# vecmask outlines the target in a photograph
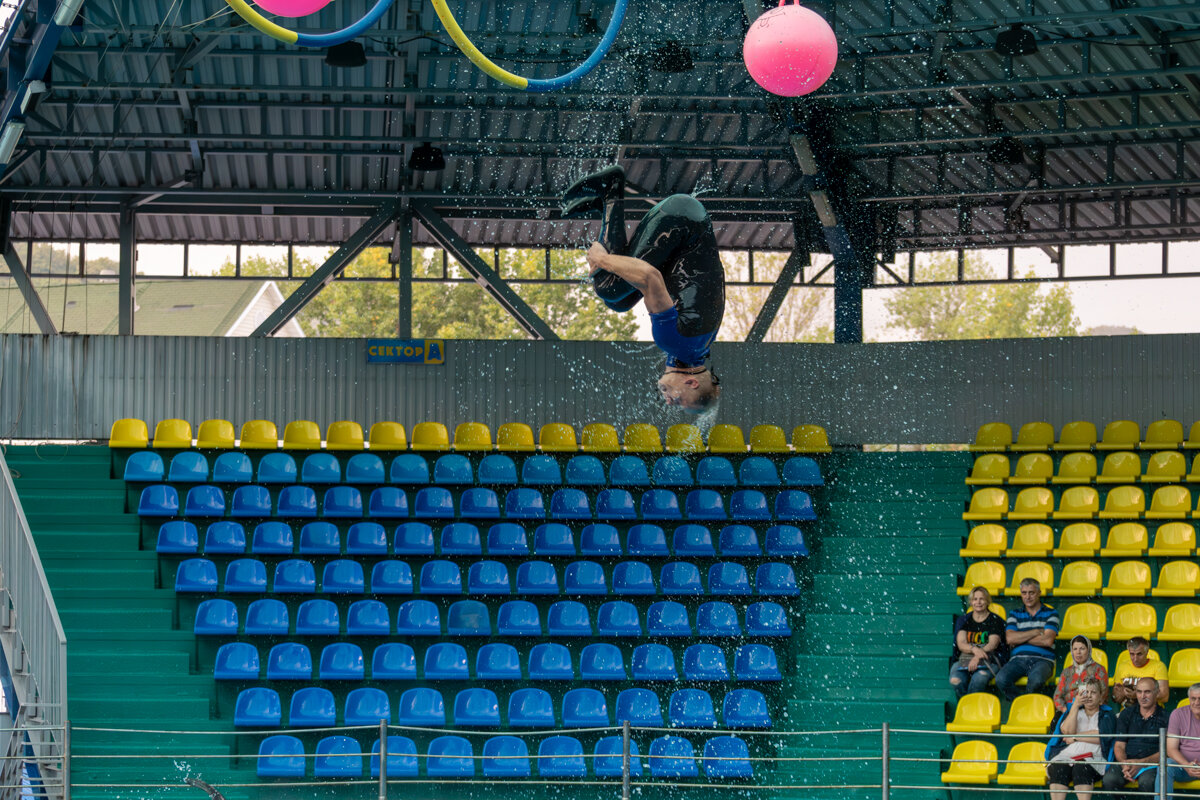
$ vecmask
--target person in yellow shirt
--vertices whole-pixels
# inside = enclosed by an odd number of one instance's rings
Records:
[[[1133,637],[1127,641],[1128,662],[1119,662],[1113,674],[1114,683],[1111,695],[1113,701],[1125,705],[1136,703],[1134,687],[1138,679],[1144,677],[1151,677],[1157,682],[1158,692],[1157,698],[1160,705],[1166,703],[1169,695],[1168,668],[1160,659],[1150,660],[1149,655],[1149,643],[1144,637]]]

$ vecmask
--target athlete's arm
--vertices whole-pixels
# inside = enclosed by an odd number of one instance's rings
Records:
[[[668,310],[674,305],[659,271],[647,262],[636,258],[610,254],[599,242],[594,242],[586,255],[593,274],[601,269],[621,277],[641,292],[647,311],[651,313],[657,313]]]

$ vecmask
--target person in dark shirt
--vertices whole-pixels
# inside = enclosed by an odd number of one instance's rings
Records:
[[[1113,761],[1118,762],[1104,774],[1102,787],[1105,792],[1120,792],[1128,781],[1136,781],[1138,794],[1149,794],[1154,791],[1159,758],[1158,730],[1167,727],[1167,716],[1158,704],[1158,684],[1152,677],[1141,677],[1133,688],[1137,705],[1125,708],[1117,718]]]
[[[970,610],[957,619],[954,630],[956,660],[951,668],[949,680],[959,699],[966,693],[985,691],[999,669],[1004,655],[1005,620],[989,609],[991,599],[989,591],[985,587],[975,586],[969,596]]]

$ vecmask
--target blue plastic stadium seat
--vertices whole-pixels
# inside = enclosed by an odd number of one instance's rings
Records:
[[[789,525],[775,525],[766,530],[765,543],[766,554],[770,556],[797,556],[806,557],[810,554],[805,542],[802,531],[797,527]]]
[[[522,563],[517,569],[516,584],[517,595],[557,595],[559,591],[557,575],[553,565],[548,562],[536,561]]]
[[[786,486],[801,487],[824,486],[824,480],[818,464],[813,458],[806,456],[794,456],[785,463],[783,469],[783,481]]]
[[[503,563],[493,560],[484,560],[472,564],[469,569],[467,587],[468,593],[472,595],[506,595],[511,594],[511,587],[507,568]]]
[[[660,573],[660,581],[662,595],[700,595],[704,593],[699,568],[692,562],[677,562],[669,562],[663,566]]]
[[[583,555],[604,557],[621,555],[622,551],[619,533],[615,527],[606,523],[598,523],[585,526],[581,532],[580,549]]]
[[[591,519],[592,513],[586,494],[578,488],[562,488],[555,491],[551,499],[551,507],[550,516],[554,519],[563,519],[584,520]]]
[[[731,604],[720,601],[713,601],[702,604],[697,610],[696,631],[698,636],[721,637],[736,637],[742,634],[736,610]]]
[[[500,719],[499,702],[495,693],[489,689],[473,687],[458,692],[454,705],[454,725],[461,727],[475,727],[496,728],[500,727]]]
[[[156,552],[163,554],[193,554],[197,552],[199,545],[199,536],[197,528],[193,522],[179,520],[172,520],[161,525],[159,529],[156,546]]]
[[[800,521],[812,521],[817,519],[811,498],[806,492],[798,489],[785,489],[776,496],[775,503],[775,519],[785,522]]]
[[[441,534],[440,549],[441,555],[482,555],[482,550],[480,532],[477,526],[471,523],[450,523],[443,528]]]
[[[420,594],[453,595],[462,593],[462,582],[460,569],[455,562],[444,560],[434,560],[426,563],[422,566],[420,577]]]
[[[340,632],[340,616],[337,606],[331,601],[323,599],[311,599],[300,604],[296,616],[296,635],[327,636],[337,636]]]
[[[727,519],[721,495],[715,489],[694,489],[688,493],[686,501],[686,516],[688,520],[723,520]]]
[[[711,557],[715,555],[711,531],[705,526],[689,523],[676,528],[673,534],[673,550],[675,555],[679,557]]]
[[[573,486],[603,486],[606,482],[603,466],[599,459],[591,455],[578,455],[573,457],[568,461],[565,473],[566,483]]]
[[[773,462],[768,458],[761,456],[750,456],[741,462],[739,469],[739,481],[741,485],[755,487],[774,487],[780,484],[779,475]]]
[[[621,725],[627,721],[634,726],[644,726],[663,727],[663,719],[660,702],[656,693],[650,690],[642,688],[632,688],[623,690],[618,696],[616,703],[616,724]]]
[[[755,557],[763,555],[757,534],[754,529],[747,525],[741,524],[733,524],[723,528],[719,535],[718,545],[722,556],[727,557]]]
[[[314,763],[314,777],[319,778],[360,778],[362,774],[362,762],[361,747],[356,740],[344,735],[336,735],[322,738],[317,745]]]
[[[351,636],[388,636],[391,631],[390,619],[387,606],[383,602],[372,599],[358,600],[351,604],[347,612],[347,634]]]
[[[301,680],[308,681],[312,679],[313,665],[311,654],[307,646],[303,644],[291,642],[284,642],[273,646],[268,654],[267,663],[267,679],[272,681],[285,680]]]
[[[188,592],[215,593],[217,589],[217,567],[211,560],[200,558],[186,559],[178,565],[175,584],[175,592]]]
[[[258,649],[252,644],[241,642],[229,642],[220,647],[216,655],[214,669],[214,680],[225,680],[253,681],[258,679],[260,672],[260,663]]]
[[[325,646],[322,651],[319,664],[319,676],[321,680],[335,680],[362,681],[365,675],[364,658],[361,648],[356,644],[348,642],[337,642]]]
[[[609,468],[609,484],[613,486],[634,487],[650,486],[650,479],[646,465],[642,459],[633,455],[620,455],[615,458]]]
[[[493,486],[502,485],[514,486],[517,482],[517,469],[514,461],[510,456],[503,454],[491,454],[484,457],[481,461],[478,468],[478,480],[480,484]]]
[[[529,657],[529,676],[531,680],[562,680],[569,681],[574,679],[574,672],[570,652],[564,645],[553,643],[541,643],[532,648]]]
[[[534,604],[527,601],[510,601],[504,603],[499,609],[497,621],[497,634],[503,637],[524,637],[529,636],[540,637],[542,633],[538,609]]]
[[[582,603],[575,601],[558,601],[551,606],[548,612],[547,627],[549,636],[576,637],[589,637],[593,635],[591,624],[587,609]]]
[[[661,457],[655,462],[650,481],[656,486],[669,487],[689,487],[693,485],[691,470],[686,461],[680,456],[670,455]]]
[[[771,519],[771,510],[765,495],[761,491],[754,489],[745,489],[734,492],[730,500],[730,516],[733,520],[742,521],[767,521]]]
[[[238,628],[238,614],[237,605],[226,599],[215,598],[202,601],[198,607],[196,612],[193,631],[195,635],[236,635]]]
[[[322,504],[322,516],[331,519],[356,519],[363,517],[363,505],[361,493],[357,488],[345,485],[338,485],[326,490]]]
[[[203,483],[208,480],[209,472],[209,465],[205,455],[191,450],[178,453],[172,457],[166,480],[171,483]],[[145,480],[154,480],[147,477]]]
[[[387,778],[418,778],[419,771],[416,745],[411,738],[397,735],[389,735],[386,740],[387,747],[386,770]],[[380,742],[377,738],[372,747],[372,753],[370,765],[372,778],[378,778],[380,774]]]
[[[407,518],[409,513],[406,493],[402,490],[388,485],[372,490],[368,503],[367,516],[371,518],[386,519],[398,519]],[[452,516],[452,507],[451,512],[448,516]]]
[[[340,533],[337,526],[332,523],[324,521],[306,523],[301,529],[299,540],[299,553],[303,555],[309,554],[318,555],[338,555],[341,551]]]
[[[710,779],[736,779],[753,777],[753,771],[749,757],[748,746],[744,740],[731,736],[712,738],[706,742],[704,750],[704,766],[706,776]]]
[[[298,478],[297,466],[293,457],[287,453],[274,452],[264,455],[259,463],[257,471],[257,482],[268,484],[288,484],[295,483]]]
[[[674,727],[699,728],[716,728],[716,718],[714,705],[711,697],[707,691],[691,688],[685,688],[672,693],[669,704],[669,722]]]
[[[347,532],[346,552],[351,555],[387,555],[387,533],[381,524],[373,522],[359,522],[352,525]]]
[[[468,456],[452,453],[439,456],[434,465],[433,480],[434,484],[447,485],[468,486],[474,483],[473,471]]]
[[[562,721],[564,727],[605,727],[611,724],[604,695],[600,692],[591,688],[578,688],[567,692],[562,701]]]
[[[304,778],[305,772],[304,746],[300,740],[290,735],[273,735],[262,740],[259,747],[256,770],[258,777],[273,778]]]
[[[673,651],[668,646],[660,644],[644,644],[636,647],[633,652],[631,666],[633,681],[676,681],[678,678]]]
[[[289,485],[282,488],[278,497],[276,509],[277,516],[288,518],[315,518],[317,514],[317,500],[315,491],[311,487],[300,485]]]
[[[492,635],[489,609],[485,603],[474,600],[461,600],[452,604],[447,612],[447,633],[451,636],[474,636],[487,637]]]
[[[280,562],[276,565],[272,587],[274,593],[312,594],[316,592],[316,582],[315,569],[310,562],[298,559],[289,559]]]
[[[205,554],[237,554],[244,553],[246,548],[245,531],[241,523],[222,520],[210,524],[206,530],[204,548]],[[163,527],[174,523],[166,523]]]
[[[269,490],[265,486],[257,485],[243,485],[235,489],[231,502],[231,517],[241,519],[258,519],[267,518],[272,515],[272,503]]]
[[[290,555],[294,548],[293,534],[291,528],[285,523],[278,521],[268,521],[257,524],[252,538],[251,552],[260,555]]]
[[[606,643],[593,643],[584,647],[580,659],[580,676],[585,681],[623,681],[627,679],[621,650],[614,645]]]
[[[597,613],[597,631],[599,636],[624,637],[636,637],[641,635],[641,628],[636,607],[631,603],[624,601],[609,601],[601,605]]]
[[[739,647],[736,652],[735,659],[735,673],[739,681],[772,682],[782,681],[782,676],[775,652],[770,646],[762,644],[747,644]]]
[[[370,453],[357,453],[348,460],[345,470],[345,483],[355,485],[372,485],[383,484],[386,480],[386,472],[381,458],[377,455]]]
[[[608,591],[603,569],[598,563],[590,561],[577,561],[568,565],[564,577],[564,594],[571,595],[606,595]]]
[[[632,556],[653,557],[665,557],[670,555],[670,551],[667,545],[665,532],[662,527],[651,523],[633,525],[629,530],[627,536],[627,553]]]
[[[372,568],[371,583],[371,593],[378,595],[408,595],[413,593],[413,578],[411,567],[406,562],[395,560],[383,560],[376,563]]]
[[[719,562],[709,567],[708,579],[709,594],[717,596],[746,595],[751,593],[749,577],[746,569],[742,564],[735,562]]]
[[[508,710],[508,723],[510,728],[552,728],[555,723],[555,718],[553,704],[550,694],[544,690],[533,688],[522,688],[510,694]]]
[[[632,494],[625,489],[613,488],[607,488],[600,491],[596,500],[596,518],[602,520],[635,520],[637,516],[636,507]]]
[[[472,487],[464,491],[460,498],[460,516],[465,519],[498,519],[500,516],[499,499],[494,489],[483,487]]]
[[[506,496],[505,503],[505,516],[510,519],[543,519],[545,515],[544,501],[540,492],[536,489],[521,487],[509,491]]]
[[[651,605],[647,611],[647,632],[649,636],[672,637],[686,637],[692,635],[686,608],[680,603],[673,601],[661,601]]]
[[[440,617],[437,607],[429,601],[423,600],[411,600],[401,604],[397,611],[397,635],[436,636],[441,635]]]
[[[449,490],[443,487],[427,487],[419,490],[415,498],[413,516],[417,518],[446,519],[452,519],[455,515],[453,499]]]
[[[341,480],[341,471],[340,464],[336,456],[331,453],[318,452],[308,455],[302,464],[300,478],[301,482],[307,484],[338,484]]]
[[[304,687],[293,693],[289,709],[288,726],[294,728],[323,727],[333,727],[336,723],[336,707],[334,697],[328,689],[317,687]]]
[[[140,494],[137,514],[141,517],[151,517],[160,518],[177,516],[179,512],[179,497],[175,488],[165,484],[146,486]]]
[[[752,636],[790,636],[792,632],[787,619],[787,614],[783,607],[773,602],[763,601],[749,606],[746,610],[746,634]]]
[[[721,648],[713,644],[704,643],[690,645],[684,653],[684,675],[686,680],[693,682],[718,681],[728,681],[730,677],[724,652]]]
[[[722,456],[708,456],[700,460],[696,470],[696,485],[704,487],[731,487],[737,485],[737,478],[732,463],[726,458]]]
[[[247,610],[245,626],[245,633],[249,636],[286,636],[289,630],[290,622],[288,607],[281,601],[273,598],[258,599],[250,604]]]
[[[519,524],[508,522],[501,522],[493,525],[489,528],[487,536],[487,551],[490,556],[523,556],[529,554],[528,540],[525,528]]]
[[[414,649],[408,644],[396,642],[390,642],[377,646],[373,652],[371,672],[372,680],[415,680],[417,676],[417,670]]]
[[[642,494],[640,505],[642,518],[648,520],[678,520],[682,518],[679,507],[678,499],[672,491],[665,489],[651,489]]]
[[[662,736],[652,741],[647,759],[651,778],[693,778],[698,776],[693,746],[689,740],[676,736]]]
[[[531,776],[528,748],[524,740],[513,736],[497,736],[489,738],[483,745],[482,770],[484,777],[505,778],[519,778]]]
[[[500,642],[486,644],[477,652],[475,674],[478,680],[522,680],[519,652],[511,644]]]
[[[389,483],[417,486],[428,484],[430,480],[430,473],[428,464],[423,456],[415,453],[406,453],[396,456],[390,464],[389,473]]]
[[[586,768],[582,744],[575,737],[559,735],[546,738],[539,744],[538,775],[544,778],[581,778],[586,776]]]
[[[396,723],[401,726],[420,727],[444,727],[446,723],[445,709],[442,695],[436,690],[426,687],[419,687],[406,690],[401,696],[398,703]]]
[[[380,689],[367,687],[360,687],[349,692],[346,699],[344,709],[344,722],[345,726],[376,725],[382,720],[391,721],[391,713],[388,695]]]
[[[224,494],[220,488],[212,485],[198,485],[189,489],[187,493],[184,511],[184,516],[190,518],[216,518],[223,517],[225,513],[225,499]]]
[[[213,464],[212,473],[213,482],[219,484],[247,484],[253,480],[253,470],[251,460],[245,453],[237,452],[228,452],[218,455]]]
[[[435,551],[434,544],[434,537],[432,529],[428,524],[421,522],[407,522],[397,526],[394,537],[394,551],[396,555],[433,555]]]
[[[527,457],[522,465],[521,474],[521,483],[531,486],[557,486],[562,484],[562,475],[557,460],[551,455],[538,454]]]
[[[576,554],[574,536],[570,528],[560,523],[545,523],[537,527],[534,534],[534,552],[538,555],[559,555],[572,556]]]
[[[768,729],[772,727],[772,722],[765,697],[761,692],[751,689],[735,689],[726,694],[723,705],[722,715],[725,726],[732,729]]]
[[[164,475],[164,463],[160,454],[152,451],[142,451],[131,454],[125,465],[123,479],[127,482],[162,482]]]
[[[263,687],[253,687],[240,691],[235,702],[234,727],[248,727],[276,728],[280,726],[282,719],[282,707],[279,695],[275,690]]]
[[[469,778],[475,775],[472,745],[466,738],[455,736],[440,736],[430,742],[426,762],[426,774],[432,778]]]
[[[267,592],[267,576],[265,564],[257,559],[243,558],[231,561],[226,568],[223,592],[230,593],[261,594]]]
[[[596,777],[621,777],[624,773],[623,738],[619,736],[609,736],[599,740],[595,747],[592,768]],[[642,773],[642,762],[636,741],[630,741],[630,755],[629,772],[632,777],[640,777]]]
[[[757,568],[755,576],[755,586],[758,594],[762,596],[797,596],[800,592],[793,569],[788,563],[764,563]]]
[[[619,562],[613,569],[613,579],[612,593],[616,595],[652,595],[656,593],[656,589],[652,572],[648,564],[638,561]]]

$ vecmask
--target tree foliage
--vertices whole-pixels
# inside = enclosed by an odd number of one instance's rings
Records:
[[[833,331],[830,323],[833,313],[833,297],[831,289],[798,286],[790,290],[765,337],[767,342],[833,342]],[[725,341],[743,341],[753,325],[771,290],[766,287],[727,287],[725,313],[719,339]],[[778,276],[788,258],[788,253],[756,252],[754,258],[756,278],[771,278]],[[735,274],[744,268],[745,252],[722,252],[722,258],[728,275]]]

